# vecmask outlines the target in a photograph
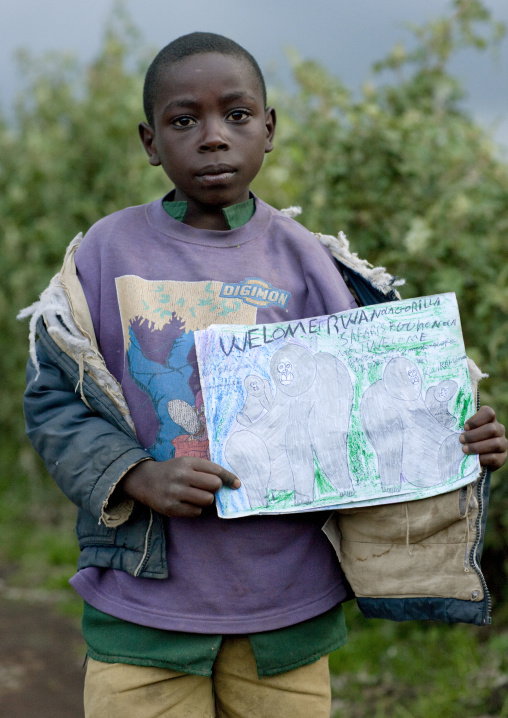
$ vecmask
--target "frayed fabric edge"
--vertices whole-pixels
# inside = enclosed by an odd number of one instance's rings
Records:
[[[90,339],[82,333],[75,323],[67,295],[61,281],[60,271],[51,280],[48,286],[41,294],[38,301],[20,311],[16,318],[20,320],[30,318],[29,329],[29,354],[36,371],[36,380],[40,374],[40,368],[36,350],[37,323],[42,316],[50,336],[58,347],[74,360],[78,366],[80,376],[77,387],[84,402],[89,405],[84,398],[82,384],[85,370],[95,383],[110,396],[132,430],[136,431],[124,396],[119,384],[106,368],[103,358],[93,349]],[[84,238],[81,232],[70,243],[66,252],[66,258]]]
[[[385,268],[381,266],[375,267],[366,260],[359,258],[357,252],[351,252],[349,242],[344,232],[340,231],[336,237],[319,233],[313,233],[325,247],[329,249],[333,256],[346,264],[373,284],[372,285],[384,293],[386,293],[394,287],[405,285],[405,279],[393,277]],[[397,295],[400,299],[400,295],[396,292]]]

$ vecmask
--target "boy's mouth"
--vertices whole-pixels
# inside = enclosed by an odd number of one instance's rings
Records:
[[[236,171],[233,167],[226,165],[208,165],[200,170],[197,174],[197,179],[204,184],[220,184],[232,178]]]

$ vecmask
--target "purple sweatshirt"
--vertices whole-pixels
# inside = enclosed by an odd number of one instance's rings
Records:
[[[253,324],[292,320],[338,312],[356,306],[327,250],[303,227],[256,198],[256,213],[244,226],[228,231],[199,230],[178,222],[164,211],[161,201],[120,211],[99,221],[88,232],[76,254],[77,270],[89,305],[99,346],[109,369],[121,384],[141,443],[159,461],[186,454],[208,457],[208,446],[192,332],[217,323]],[[112,569],[86,568],[70,581],[79,594],[95,608],[127,621],[163,629],[203,633],[249,633],[278,629],[321,614],[346,597],[339,562],[321,527],[327,515],[320,512],[279,516],[249,517],[226,521],[219,519],[213,506],[196,519],[167,518],[168,580],[140,579]]]

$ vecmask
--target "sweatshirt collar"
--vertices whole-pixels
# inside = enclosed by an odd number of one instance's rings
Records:
[[[250,197],[247,201],[230,206],[222,209],[225,219],[230,230],[238,228],[244,225],[251,219],[255,212],[255,202],[254,197]],[[187,211],[187,201],[174,201],[170,198],[174,192],[170,192],[163,200],[162,205],[165,211],[172,217],[179,222],[183,222]]]

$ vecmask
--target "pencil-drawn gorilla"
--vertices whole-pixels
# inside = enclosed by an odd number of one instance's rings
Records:
[[[266,506],[270,496],[276,496],[274,492],[294,490],[295,505],[308,503],[314,500],[315,460],[339,495],[351,495],[353,491],[347,456],[347,440],[353,396],[353,386],[346,367],[333,355],[322,352],[312,354],[300,345],[288,343],[271,356],[270,373],[275,389],[274,396],[269,381],[250,374],[245,381],[247,394],[243,408],[237,415],[237,421],[245,427],[231,434],[225,445],[225,456],[232,469],[241,478],[252,508]]]
[[[450,427],[455,423],[455,418],[448,411],[448,402],[456,393],[458,386],[454,381],[445,381],[428,389],[424,400],[422,394],[422,379],[417,364],[407,359],[400,357],[389,360],[384,370],[383,378],[372,385],[366,390],[361,400],[360,409],[365,434],[376,452],[380,477],[383,490],[389,492],[400,491],[402,479],[417,487],[428,487],[438,485],[458,472],[460,463],[464,457],[459,440],[459,433],[451,431]]]
[[[250,426],[263,413],[263,409],[269,409],[273,400],[269,383],[266,379],[262,379],[256,375],[248,375],[244,381],[244,386],[247,392],[247,395],[242,410],[237,415],[237,421],[245,426]]]

